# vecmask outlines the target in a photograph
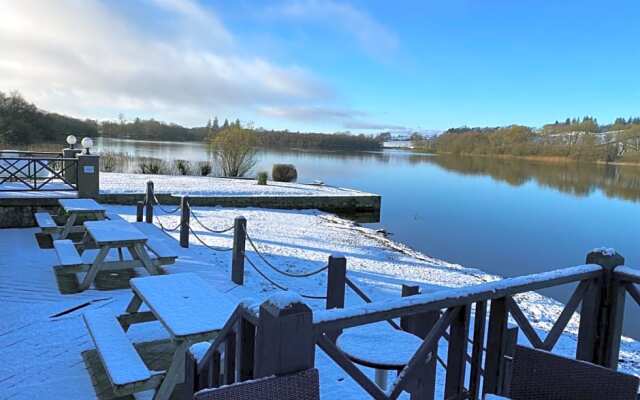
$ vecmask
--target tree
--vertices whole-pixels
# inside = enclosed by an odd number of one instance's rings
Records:
[[[213,121],[212,128],[213,131],[216,132],[220,129],[218,120],[217,116],[215,116]]]
[[[253,132],[235,124],[221,130],[211,141],[216,163],[224,176],[235,177],[239,177],[243,176],[251,170],[257,162],[256,157],[257,150],[255,146],[257,143],[255,134]]]

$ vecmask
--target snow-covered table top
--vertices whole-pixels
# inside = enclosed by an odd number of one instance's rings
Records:
[[[126,221],[118,220],[103,220],[99,221],[87,221],[83,223],[88,233],[98,246],[113,244],[128,244],[143,243],[147,241],[147,236],[130,223]]]
[[[92,199],[60,199],[59,203],[65,212],[70,213],[103,213],[106,211],[105,207],[98,203]]]
[[[413,356],[423,342],[419,337],[401,330],[394,329],[385,322],[360,326],[345,330],[338,338],[336,345],[354,361],[374,368],[399,369],[403,368]]]
[[[130,279],[131,288],[143,301],[174,338],[179,337],[186,337],[220,330],[236,308],[236,304],[228,296],[212,287],[196,274],[192,273],[177,273],[177,274],[153,276]]]

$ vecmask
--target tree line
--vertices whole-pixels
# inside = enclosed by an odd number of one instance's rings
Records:
[[[640,161],[640,117],[618,118],[611,124],[599,125],[595,118],[587,116],[582,118],[574,118],[547,124],[538,129],[520,125],[514,125],[503,127],[463,127],[450,129],[439,135],[415,141],[414,144],[417,149],[434,153],[480,155],[500,155],[534,157],[557,157],[588,161],[626,161],[635,162]]]
[[[96,121],[88,120],[82,120],[40,110],[33,104],[25,100],[19,93],[15,92],[8,95],[0,91],[0,145],[19,145],[37,143],[62,143],[70,132],[80,137],[87,136],[97,137],[98,127]]]
[[[144,119],[136,118],[128,122],[121,114],[117,121],[107,121],[83,120],[41,110],[34,104],[27,101],[17,92],[6,94],[0,91],[0,145],[21,145],[49,143],[64,143],[66,135],[73,134],[79,137],[89,136],[93,137],[100,136],[112,138],[163,141],[211,141],[220,133],[234,127],[241,128],[256,135],[255,146],[289,148],[342,149],[365,150],[378,149],[382,147],[382,140],[363,135],[312,133],[306,133],[258,129],[248,126],[241,126],[240,120],[230,121],[226,119],[220,123],[217,117],[210,119],[204,126],[191,128],[172,123],[168,123],[152,119]]]

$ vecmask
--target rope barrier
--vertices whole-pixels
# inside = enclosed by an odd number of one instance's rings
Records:
[[[262,259],[264,263],[275,271],[283,275],[295,278],[300,278],[309,277],[320,273],[328,269],[329,266],[327,265],[317,270],[306,273],[299,274],[295,274],[285,271],[283,271],[276,267],[267,260],[261,253],[257,247],[253,242],[251,238],[245,230],[246,238],[257,255]]]
[[[286,287],[281,285],[271,279],[265,274],[254,264],[252,260],[245,255],[245,259],[252,267],[258,274],[270,283],[281,290],[286,291],[290,290]],[[319,296],[307,295],[300,293],[298,293],[301,297],[309,299],[320,300],[324,300],[328,297],[324,296]]]
[[[215,230],[208,227],[204,224],[201,221],[191,208],[190,203],[189,205],[190,213],[193,217],[196,222],[204,229],[209,232],[214,233],[224,233],[230,231],[234,229],[233,225],[227,228],[219,230]]]
[[[156,221],[162,230],[168,232],[174,232],[180,228],[180,222],[176,227],[172,228],[166,228],[162,223],[157,215],[155,217]]]
[[[166,214],[173,214],[180,210],[180,205],[179,205],[174,209],[170,211],[167,211],[162,205],[155,194],[153,196],[153,200],[154,200],[156,204],[155,205]]]
[[[207,243],[203,241],[195,231],[189,225],[189,230],[200,243],[206,247],[214,251],[230,251],[233,249],[229,248],[220,248],[208,245]]]

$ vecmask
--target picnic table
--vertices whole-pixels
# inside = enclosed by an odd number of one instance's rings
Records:
[[[186,350],[194,343],[213,339],[226,322],[237,306],[224,293],[217,291],[196,274],[190,273],[174,274],[130,279],[133,297],[127,308],[125,313],[113,318],[104,315],[85,313],[85,320],[115,391],[119,394],[128,394],[156,387],[155,400],[168,400],[176,385],[184,381],[185,359]],[[161,377],[149,371],[127,338],[125,333],[131,325],[151,321],[159,321],[169,334],[176,347],[170,366]],[[143,303],[149,311],[141,311]],[[129,371],[127,376],[122,375],[122,370]],[[117,346],[113,345],[114,341],[118,342]]]
[[[64,226],[60,234],[59,239],[66,239],[71,232],[83,232],[83,225],[75,225],[80,216],[90,220],[105,220],[106,208],[92,199],[60,199],[58,201],[67,218]]]
[[[86,273],[79,287],[80,292],[87,289],[91,286],[99,271],[111,271],[144,268],[150,275],[157,275],[162,273],[160,266],[173,264],[178,255],[166,245],[163,241],[156,238],[150,238],[138,229],[135,225],[124,220],[115,218],[109,220],[85,221],[84,226],[86,234],[82,242],[74,243],[70,240],[55,240],[53,244],[60,263],[54,267],[59,273]],[[85,251],[90,249],[98,249],[95,255]],[[130,257],[125,258],[124,250],[127,250]],[[112,250],[117,252],[117,258],[112,254]]]

